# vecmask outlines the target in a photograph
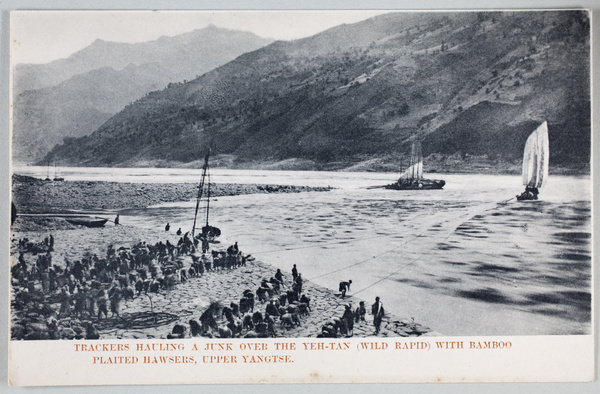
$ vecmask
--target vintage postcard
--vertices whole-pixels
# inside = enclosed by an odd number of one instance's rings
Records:
[[[582,382],[594,380],[591,140],[591,13],[583,8],[570,10],[418,11],[12,11],[10,16],[11,94],[11,195],[8,376],[11,386],[232,383],[469,382]]]

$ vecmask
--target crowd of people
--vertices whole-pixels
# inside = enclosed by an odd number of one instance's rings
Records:
[[[17,318],[12,331],[12,339],[59,339],[64,338],[95,339],[99,337],[97,326],[101,320],[121,318],[121,303],[141,295],[160,292],[195,277],[213,272],[224,273],[245,265],[254,258],[242,253],[236,243],[221,251],[207,250],[202,244],[203,253],[198,250],[202,237],[190,238],[189,233],[184,233],[176,244],[161,241],[153,244],[140,242],[129,248],[108,246],[105,256],[87,253],[79,260],[72,262],[65,259],[64,264],[55,264],[52,260],[54,241],[52,234],[39,242],[33,242],[25,238],[18,241],[19,257],[11,269],[13,295],[12,308]],[[239,301],[224,306],[217,302],[210,305],[198,319],[189,321],[189,336],[224,337],[272,337],[301,325],[301,318],[311,313],[311,300],[304,291],[304,279],[294,263],[290,278],[277,269],[270,278],[263,278],[257,289],[247,289],[240,294]],[[356,308],[347,303],[341,316],[332,318],[322,326],[320,337],[353,336],[354,323],[365,322],[366,308],[363,300]],[[377,334],[385,312],[378,297],[371,309]],[[188,327],[177,323],[168,337],[179,338],[188,335]],[[353,281],[340,281],[339,291],[344,299]],[[79,326],[72,327],[71,320],[80,322]]]
[[[360,301],[358,306],[354,309],[351,303],[344,304],[344,311],[341,317],[334,317],[328,321],[321,327],[321,332],[317,337],[326,338],[336,338],[341,336],[350,337],[354,335],[354,325],[357,323],[361,323],[366,321],[366,307],[364,301]],[[381,329],[381,325],[385,312],[379,297],[376,297],[375,303],[371,307],[371,313],[373,316],[373,322],[375,329],[375,334],[379,334]]]
[[[45,319],[52,318],[53,324],[45,322],[49,328],[56,322],[70,317],[91,322],[110,317],[119,318],[122,300],[133,299],[136,295],[154,293],[186,281],[191,276],[197,276],[209,272],[235,268],[245,265],[248,258],[240,252],[237,243],[224,252],[205,253],[198,257],[197,246],[202,241],[201,236],[192,239],[186,232],[174,246],[170,241],[153,243],[140,242],[129,248],[122,247],[117,250],[109,245],[105,256],[86,254],[81,259],[74,262],[65,259],[64,264],[54,264],[51,258],[55,239],[52,235],[39,242],[33,242],[26,238],[18,240],[17,247],[19,255],[16,263],[11,268],[11,282],[14,296],[12,305],[15,316],[27,316],[14,325],[13,337],[29,339],[46,339],[49,330],[41,330]],[[186,256],[192,256],[192,265],[184,267],[183,261]]]
[[[278,330],[287,330],[301,325],[301,317],[306,316],[311,312],[310,298],[302,290],[303,279],[294,266],[291,280],[287,280],[279,268],[272,277],[262,279],[260,284],[256,290],[246,289],[240,296],[239,302],[232,302],[227,305],[223,305],[219,302],[214,302],[210,304],[197,320],[193,319],[189,321],[189,336],[198,336],[228,338],[240,337],[249,338],[256,338],[277,337]],[[182,338],[188,335],[188,327],[181,324],[176,324],[168,338]],[[237,251],[237,243],[227,249],[227,254]]]

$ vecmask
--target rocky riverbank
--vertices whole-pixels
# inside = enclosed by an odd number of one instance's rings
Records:
[[[97,332],[99,338],[168,338],[176,326],[186,327],[183,337],[193,336],[189,320],[198,321],[210,304],[228,306],[233,302],[238,304],[245,290],[255,293],[265,279],[275,276],[276,268],[260,262],[260,255],[249,258],[246,264],[235,268],[207,271],[200,275],[178,280],[170,286],[159,287],[156,291],[136,293],[132,299],[122,299],[120,316],[98,317],[89,313],[75,315],[75,301],[68,303],[68,314],[60,288],[44,291],[43,277],[23,273],[35,271],[41,253],[23,248],[19,241],[25,239],[43,246],[45,238],[52,234],[51,264],[61,269],[94,255],[105,258],[109,249],[132,250],[135,243],[152,244],[159,243],[176,245],[180,236],[172,232],[156,231],[129,226],[107,226],[97,229],[68,225],[58,225],[62,219],[19,216],[12,227],[11,254],[11,267],[20,264],[26,268],[16,269],[21,279],[12,278],[11,306],[12,339],[92,339],[88,334]],[[62,212],[70,210],[116,210],[153,205],[162,202],[189,200],[194,194],[195,184],[127,184],[104,182],[47,182],[17,177],[13,181],[13,193],[19,212],[34,213]],[[360,337],[376,335],[370,310],[371,300],[362,300],[352,296],[342,297],[336,292],[305,280],[302,293],[310,299],[308,314],[302,314],[294,325],[275,319],[274,329],[276,337],[315,337],[322,334],[323,325],[338,325],[348,303],[354,312],[361,300],[365,302],[367,312],[365,320],[358,319],[351,334]],[[382,322],[380,336],[410,336],[433,335],[430,329],[408,319],[401,319],[388,310]],[[213,187],[216,196],[256,193],[273,193],[327,190],[299,187],[255,185],[219,185]],[[177,259],[181,269],[187,270],[193,262],[192,255],[184,253]],[[284,273],[284,282],[281,287],[281,293],[292,291],[291,273]],[[267,302],[257,301],[254,308],[264,315]],[[220,312],[214,316],[220,326],[227,323]],[[214,244],[212,250],[225,252],[226,246]],[[243,336],[249,334],[247,329],[237,335]],[[23,261],[19,262],[19,253],[23,251]]]
[[[100,213],[105,217],[110,217],[122,210],[129,209],[143,208],[163,203],[188,201],[196,198],[198,185],[193,183],[135,183],[76,181],[46,181],[26,176],[12,175],[12,195],[18,214],[24,214],[13,225],[13,231],[47,231],[53,229],[73,229],[77,227],[60,218],[49,216],[25,216],[32,214],[76,214],[82,211]],[[240,184],[220,183],[211,185],[211,196],[216,198],[226,196],[233,196],[251,194],[288,193],[296,193],[312,191],[329,191],[329,187],[315,187],[284,185]]]
[[[13,175],[12,182],[12,188],[13,200],[20,213],[63,213],[75,210],[106,210],[115,211],[131,208],[142,208],[163,203],[185,201],[196,199],[198,185],[194,183],[133,183],[111,182],[77,181],[47,181],[25,176]],[[295,193],[311,191],[327,191],[331,188],[284,185],[270,185],[217,183],[211,185],[211,196],[216,197],[263,193]]]

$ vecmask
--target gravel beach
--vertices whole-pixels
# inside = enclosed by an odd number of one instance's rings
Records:
[[[197,320],[210,304],[217,302],[224,306],[239,301],[245,289],[255,292],[263,280],[273,277],[277,268],[259,262],[260,256],[252,256],[246,264],[231,270],[209,271],[153,293],[137,295],[132,299],[122,301],[120,317],[112,316],[98,321],[95,316],[71,317],[57,316],[61,305],[58,294],[42,294],[42,305],[15,307],[15,294],[25,290],[23,282],[12,280],[12,339],[21,339],[34,330],[44,330],[49,318],[56,317],[61,339],[85,338],[85,327],[91,323],[96,327],[101,338],[167,338],[176,324],[187,327],[184,337],[190,337],[189,319]],[[81,210],[115,212],[131,208],[140,208],[166,202],[187,201],[195,194],[196,184],[135,184],[104,182],[46,182],[25,177],[13,177],[13,199],[20,214],[68,213]],[[52,233],[53,239],[52,263],[64,267],[67,261],[72,263],[90,255],[105,256],[109,247],[130,249],[135,243],[144,242],[150,244],[169,241],[174,245],[180,237],[173,232],[155,231],[129,226],[115,226],[110,223],[104,227],[96,229],[73,225],[58,217],[36,217],[18,216],[11,229],[11,265],[16,265],[20,250],[19,240],[26,238],[35,243],[40,243]],[[370,310],[374,300],[364,300],[349,296],[343,298],[336,292],[305,280],[302,292],[311,300],[309,314],[300,316],[300,325],[284,325],[277,319],[274,324],[275,334],[279,337],[316,337],[321,334],[323,325],[335,318],[341,318],[348,303],[354,311],[363,300],[367,310],[366,319],[354,324],[353,336],[362,337],[376,335]],[[430,329],[411,320],[395,317],[392,310],[387,310],[378,335],[397,337],[435,335]],[[326,190],[306,187],[263,185],[216,184],[211,190],[213,196],[225,196],[255,193],[283,193]],[[285,271],[282,292],[292,289],[291,273]],[[26,252],[23,256],[28,266],[35,266],[36,254]],[[188,255],[179,259],[186,269],[192,264],[192,257]],[[214,244],[211,249],[224,252],[229,245]],[[255,309],[265,313],[265,304],[256,300]],[[228,323],[221,314],[216,318],[219,325]],[[239,245],[242,253],[245,245]]]

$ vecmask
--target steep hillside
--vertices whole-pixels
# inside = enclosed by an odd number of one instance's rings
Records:
[[[62,143],[63,138],[80,137],[92,132],[125,106],[150,91],[164,88],[169,83],[193,78],[233,59],[246,51],[253,50],[271,42],[249,33],[209,27],[204,29],[174,37],[164,37],[148,43],[130,44],[98,41],[68,58],[43,65],[20,65],[16,66],[14,97],[13,159],[20,163],[40,160],[54,145]]]
[[[113,115],[130,103],[150,91],[165,87],[169,80],[169,73],[156,64],[149,64],[140,66],[131,65],[120,71],[106,67],[75,76],[54,87],[25,92],[15,98],[14,104],[13,141],[13,159],[18,162],[26,162],[40,159],[55,145],[62,142],[65,137],[81,137],[94,131]]]
[[[589,23],[586,13],[573,12],[418,13],[382,15],[353,25],[343,25],[306,39],[276,43],[247,54],[194,80],[151,93],[132,104],[106,122],[93,134],[56,147],[48,156],[65,163],[81,165],[133,166],[158,160],[175,165],[197,161],[210,145],[215,155],[229,155],[234,158],[230,165],[244,167],[296,160],[305,167],[336,169],[354,166],[377,159],[377,166],[392,169],[415,139],[423,140],[424,153],[434,156],[439,163],[449,158],[460,167],[460,158],[480,156],[489,161],[515,163],[522,154],[523,141],[539,122],[548,119],[551,139],[551,162],[559,166],[586,169],[590,158]]]

